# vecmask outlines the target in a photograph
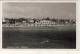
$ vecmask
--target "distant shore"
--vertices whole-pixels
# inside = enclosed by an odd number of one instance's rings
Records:
[[[49,27],[50,26],[44,27],[33,27],[35,26],[29,27],[24,27],[26,26],[22,27],[17,26],[13,27],[12,26],[10,27],[2,27],[2,29],[6,31],[8,30],[12,31],[10,30],[20,31],[33,30],[53,30],[57,31],[55,30],[62,31],[70,31],[68,30],[75,31],[76,29],[76,25],[56,25]]]

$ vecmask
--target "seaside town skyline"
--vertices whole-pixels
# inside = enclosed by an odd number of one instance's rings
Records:
[[[76,3],[52,3],[54,2],[50,3],[45,3],[41,2],[43,3],[36,2],[32,3],[33,2],[3,2],[2,13],[3,11],[2,18],[2,48],[5,49],[76,49]]]

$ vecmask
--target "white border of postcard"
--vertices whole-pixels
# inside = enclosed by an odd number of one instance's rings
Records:
[[[19,54],[22,54],[22,53],[24,54],[24,53],[27,53],[27,54],[48,54],[49,53],[49,54],[69,54],[68,52],[70,52],[70,54],[72,53],[72,54],[74,54],[74,53],[79,53],[78,51],[80,50],[80,18],[79,17],[80,16],[80,1],[76,1],[76,2],[70,2],[70,1],[68,2],[67,0],[66,2],[56,1],[54,2],[54,1],[35,1],[35,2],[34,1],[2,1],[0,2],[0,17],[1,19],[0,19],[0,51],[2,51],[0,53],[2,54],[3,52],[5,52],[5,54],[14,54],[15,53],[17,54],[19,53]],[[45,2],[46,3],[46,2],[51,2],[51,3],[76,3],[76,49],[2,49],[2,4],[3,2],[34,2],[35,3],[35,2],[41,2],[42,3],[42,2]],[[77,52],[74,52],[74,51],[77,51]],[[1,53],[2,52],[2,53]]]

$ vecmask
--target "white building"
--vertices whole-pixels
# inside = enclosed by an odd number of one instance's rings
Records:
[[[35,25],[36,26],[52,26],[56,23],[48,20],[41,20],[40,22],[36,22]]]

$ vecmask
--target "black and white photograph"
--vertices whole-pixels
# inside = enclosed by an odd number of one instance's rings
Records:
[[[2,5],[2,48],[5,49],[76,49],[76,3],[63,3],[62,1],[62,3],[42,2],[3,2]]]

